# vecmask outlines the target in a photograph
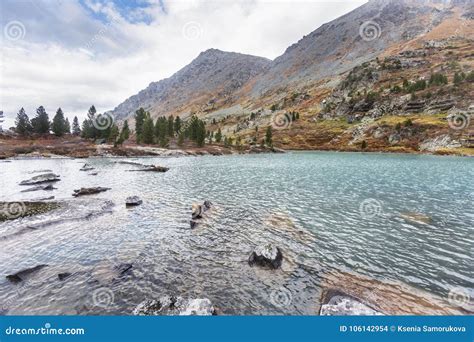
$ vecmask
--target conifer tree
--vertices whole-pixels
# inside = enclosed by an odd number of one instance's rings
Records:
[[[273,142],[272,139],[272,127],[270,126],[268,126],[266,131],[265,142],[267,146],[271,147]]]
[[[66,132],[66,121],[64,117],[64,114],[61,108],[58,108],[56,114],[53,119],[52,125],[51,127],[54,134],[59,137],[63,136]]]
[[[79,125],[79,122],[77,116],[75,116],[73,120],[72,129],[72,134],[76,136],[82,135],[81,134],[81,129]]]
[[[120,135],[121,140],[124,141],[128,140],[130,135],[130,131],[128,123],[128,120],[125,120]]]
[[[179,134],[182,127],[182,125],[181,120],[179,116],[178,115],[175,119],[174,126],[174,131],[177,133],[175,134]]]
[[[147,113],[143,108],[139,108],[135,113],[135,130],[137,143],[141,142],[143,126],[147,115]]]
[[[154,129],[153,120],[150,116],[148,112],[143,123],[142,132],[142,136],[140,140],[141,141],[146,144],[152,144],[154,141]]]
[[[29,118],[24,109],[25,108],[21,108],[17,115],[15,122],[16,127],[15,131],[19,134],[24,135],[31,133],[33,129],[32,128]]]
[[[172,115],[168,117],[168,134],[171,138],[172,137],[174,136],[174,118]]]
[[[215,141],[218,143],[220,143],[222,139],[222,133],[220,128],[219,128],[215,136]]]
[[[31,124],[34,132],[42,134],[48,134],[50,131],[50,125],[49,117],[43,106],[41,106],[37,108],[36,113],[37,113],[35,117],[31,120]]]

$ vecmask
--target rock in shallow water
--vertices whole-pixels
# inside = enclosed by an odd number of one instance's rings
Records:
[[[41,183],[52,182],[60,181],[60,176],[53,173],[47,173],[41,175],[35,176],[28,180],[23,180],[25,181],[20,182],[20,185],[36,185]]]
[[[199,222],[198,220],[203,218],[203,214],[211,208],[212,204],[210,201],[206,200],[207,201],[204,201],[202,205],[200,204],[193,204],[192,207],[192,219],[190,223],[191,228],[195,228],[198,224]]]
[[[102,187],[94,187],[90,188],[83,188],[76,190],[74,190],[73,196],[76,197],[85,195],[89,195],[96,194],[102,192],[104,192],[110,190],[110,188]]]
[[[205,298],[189,299],[185,299],[181,297],[165,296],[157,300],[146,300],[139,304],[133,311],[134,315],[193,315],[203,316],[216,315],[216,311],[209,299]]]
[[[6,277],[8,280],[14,283],[18,283],[23,281],[27,279],[28,277],[49,265],[42,264],[34,267],[22,270],[14,274],[8,275]]]
[[[280,249],[272,244],[267,244],[265,245],[258,246],[255,250],[250,256],[248,261],[250,266],[257,265],[263,267],[272,269],[276,269],[280,267],[282,262],[283,257]]]
[[[40,185],[32,187],[27,189],[21,190],[21,192],[28,192],[39,191],[43,190],[47,191],[57,189],[55,188],[54,188],[52,184],[47,184],[49,185]]]
[[[94,168],[88,164],[87,163],[85,164],[81,167],[80,171],[89,171],[94,170]]]
[[[143,201],[137,196],[129,196],[131,197],[127,197],[125,201],[127,207],[132,206],[137,206],[143,203]]]
[[[340,295],[336,295],[331,297],[328,303],[321,306],[320,315],[323,316],[339,316],[364,315],[368,316],[377,315],[383,315],[383,314],[360,302],[352,297]]]

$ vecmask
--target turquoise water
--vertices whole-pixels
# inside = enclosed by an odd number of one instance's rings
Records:
[[[165,158],[141,158],[134,161],[171,167],[167,173],[129,172],[134,166],[114,163],[121,158],[77,160],[68,159],[16,160],[10,163],[0,163],[0,200],[22,200],[51,196],[63,202],[62,208],[45,215],[0,223],[0,268],[5,275],[39,264],[49,265],[20,287],[0,277],[0,298],[4,314],[129,314],[141,300],[169,294],[209,298],[222,314],[317,314],[322,274],[327,270],[345,270],[385,281],[396,281],[444,298],[453,287],[474,288],[473,238],[474,214],[474,158],[407,155],[299,152],[283,154]],[[247,259],[254,246],[270,241],[281,247],[285,255],[283,270],[273,272],[257,270],[248,266]],[[49,169],[62,176],[54,191],[21,193],[20,181],[35,175],[29,172],[40,169]],[[202,224],[195,229],[190,229],[191,204],[209,200],[215,205]],[[72,198],[72,191],[82,186],[107,186],[111,191],[88,197]],[[145,201],[141,207],[126,209],[123,201],[129,195],[138,195]],[[428,218],[428,223],[414,222],[402,216],[417,212]],[[274,291],[282,287],[287,288],[290,300],[275,300]],[[97,169],[97,177],[78,170],[85,161]],[[121,276],[115,268],[122,263],[133,263],[132,270]],[[63,272],[73,273],[66,281],[58,281],[57,274]]]

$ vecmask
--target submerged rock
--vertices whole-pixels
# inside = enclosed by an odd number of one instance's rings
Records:
[[[424,224],[428,224],[432,223],[432,221],[431,217],[421,213],[411,212],[407,212],[405,213],[401,213],[400,216],[404,219],[413,223]]]
[[[45,190],[53,190],[57,188],[54,188],[52,184],[49,184],[44,186],[40,185],[23,190],[20,191],[23,192],[29,192]]]
[[[133,170],[129,170],[130,172],[135,171],[152,172],[166,172],[170,169],[169,168],[156,165],[144,165],[145,167],[141,169]]]
[[[80,171],[89,171],[94,170],[94,167],[93,167],[86,163],[87,164],[85,164],[81,167]]]
[[[192,218],[190,222],[190,224],[191,228],[195,228],[198,224],[199,220],[203,218],[203,214],[207,211],[212,207],[212,203],[207,200],[202,203],[204,204],[193,204],[192,207]]]
[[[335,295],[329,299],[328,303],[322,305],[320,311],[320,316],[351,316],[362,315],[367,316],[380,315],[384,314],[364,304],[352,297],[344,295]]]
[[[111,189],[112,188],[100,187],[92,187],[90,188],[83,188],[76,190],[74,190],[73,196],[76,197],[86,195],[90,195],[99,193],[107,191]]]
[[[189,299],[185,299],[181,297],[165,296],[157,300],[146,300],[139,304],[133,311],[133,315],[145,315],[149,316],[160,315],[194,315],[203,316],[216,315],[216,311],[209,299],[205,298]]]
[[[23,180],[25,181],[20,182],[20,185],[35,185],[43,183],[60,181],[60,176],[53,173],[48,173],[36,176],[35,176],[28,180]]]
[[[280,249],[272,244],[267,244],[259,246],[253,251],[248,260],[249,266],[257,265],[263,267],[272,269],[276,269],[280,267],[282,263],[283,256]]]
[[[63,272],[65,273],[60,273],[58,274],[58,278],[61,282],[62,281],[71,276],[71,273],[67,272]]]
[[[49,265],[42,264],[34,267],[22,270],[16,273],[11,275],[7,275],[6,278],[10,281],[14,283],[18,283],[23,281],[25,280],[31,275],[48,266]]]
[[[123,275],[127,273],[128,271],[132,269],[133,265],[129,263],[124,263],[122,264],[117,265],[113,268],[120,274],[118,275]]]
[[[143,203],[143,201],[137,196],[130,196],[126,198],[125,202],[127,207],[133,206],[137,206]]]

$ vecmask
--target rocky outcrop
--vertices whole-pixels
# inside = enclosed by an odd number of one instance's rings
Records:
[[[60,176],[53,173],[48,173],[36,176],[35,176],[28,180],[23,180],[25,181],[20,182],[20,185],[35,185],[43,183],[60,181]]]
[[[441,135],[437,137],[428,139],[424,141],[420,144],[419,149],[422,151],[436,152],[437,150],[447,148],[447,149],[452,148],[456,148],[461,147],[461,143],[458,141],[454,140],[447,134],[443,135]]]
[[[190,222],[190,224],[191,228],[195,228],[198,224],[200,219],[202,219],[205,212],[206,212],[212,207],[212,203],[207,200],[202,203],[204,204],[193,204],[192,209],[192,218]]]
[[[143,201],[137,196],[130,196],[126,198],[125,202],[127,207],[137,206],[143,203]]]
[[[45,267],[49,265],[41,264],[34,267],[25,269],[18,272],[14,274],[8,275],[6,277],[10,282],[14,283],[18,283],[24,281],[31,276],[39,271]]]
[[[148,316],[165,315],[192,315],[203,316],[216,315],[216,311],[209,299],[205,298],[189,299],[185,299],[181,297],[165,296],[157,300],[146,300],[139,304],[133,311],[133,315],[144,315]]]
[[[74,190],[73,196],[76,197],[95,194],[103,192],[110,190],[110,188],[102,187],[92,187],[90,188],[81,188],[77,190]]]
[[[276,269],[280,267],[282,263],[283,257],[281,250],[277,247],[272,244],[266,244],[257,247],[251,254],[248,260],[250,266],[256,265],[262,267],[272,269]]]
[[[320,316],[352,316],[361,315],[368,316],[379,315],[383,315],[383,313],[379,312],[372,308],[366,305],[354,298],[350,296],[344,295],[333,295],[327,303],[322,305],[320,311]]]

